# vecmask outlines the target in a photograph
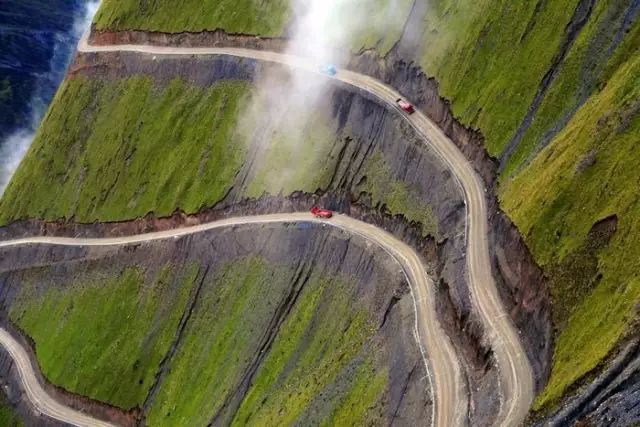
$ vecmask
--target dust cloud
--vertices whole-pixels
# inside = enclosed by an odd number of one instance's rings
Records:
[[[249,144],[250,159],[249,186],[247,193],[251,196],[258,196],[264,192],[274,194],[291,185],[290,180],[301,175],[298,169],[309,164],[308,157],[313,151],[312,144],[322,138],[334,138],[333,132],[327,132],[331,78],[319,72],[315,73],[294,68],[264,64],[256,79],[254,92],[240,113],[237,129],[241,140]],[[339,69],[346,65],[351,53],[373,47],[383,39],[387,31],[397,30],[407,18],[408,7],[399,7],[408,0],[293,0],[291,6],[292,18],[287,33],[289,42],[284,53],[306,58],[313,63],[318,71],[324,66],[333,65]],[[285,160],[277,161],[280,156],[286,156]]]

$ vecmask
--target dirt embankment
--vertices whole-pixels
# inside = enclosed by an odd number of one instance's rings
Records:
[[[95,45],[134,44],[145,44],[166,46],[195,47],[236,47],[240,46],[253,49],[279,51],[286,49],[288,40],[286,38],[264,37],[246,34],[230,34],[222,30],[198,32],[168,33],[159,32],[131,31],[114,32],[93,30],[90,37],[90,42]]]
[[[420,352],[413,335],[414,327],[413,304],[408,285],[396,262],[385,253],[356,236],[349,235],[340,230],[318,224],[248,225],[209,231],[176,239],[127,245],[123,247],[32,247],[0,250],[0,278],[2,289],[0,314],[3,325],[10,324],[8,314],[24,282],[37,283],[33,297],[52,289],[74,292],[73,283],[79,279],[97,280],[101,277],[117,277],[128,268],[144,269],[145,287],[169,264],[179,271],[195,263],[205,272],[200,281],[203,285],[202,294],[214,301],[217,294],[215,276],[229,263],[251,257],[259,257],[272,265],[288,267],[284,269],[299,278],[290,284],[298,283],[301,288],[294,291],[297,299],[315,278],[346,277],[353,281],[353,287],[347,290],[350,305],[362,309],[369,317],[374,326],[360,356],[353,359],[352,366],[335,379],[335,384],[324,389],[325,397],[317,396],[303,417],[309,417],[309,424],[313,424],[312,419],[327,410],[328,396],[348,390],[343,378],[353,374],[366,355],[375,354],[376,370],[388,372],[386,390],[379,402],[385,424],[400,420],[408,424],[415,424],[430,417],[432,401],[426,382],[426,373]],[[251,330],[251,351],[239,357],[242,373],[236,378],[251,379],[268,353],[269,346],[262,342],[264,337],[277,336],[280,327],[268,330],[272,322],[258,322],[259,330]],[[157,402],[162,403],[162,386],[184,344],[178,334],[156,374],[157,380],[145,401],[144,410],[135,410],[135,421],[142,423]],[[78,406],[93,414],[109,411],[109,419],[122,422],[122,413],[94,402],[63,392],[57,396],[67,404]],[[220,396],[231,403],[218,411],[223,417],[232,417],[235,410],[233,403],[243,399],[247,389],[239,382],[233,384],[234,396]],[[6,358],[1,358],[3,378],[8,379],[9,396],[17,396],[16,379]],[[316,324],[322,325],[326,310],[322,304],[314,316]],[[163,285],[176,288],[184,285],[181,280],[172,280]],[[217,343],[206,341],[216,337],[202,337],[204,347],[214,347]],[[37,416],[30,415],[35,425],[43,425]],[[207,305],[198,304],[193,311],[204,310]],[[158,326],[154,323],[149,329],[152,335]],[[305,339],[298,345],[313,345]],[[55,388],[47,386],[50,392],[57,393]],[[191,335],[184,342],[198,338]],[[193,331],[189,323],[185,330]],[[287,303],[296,305],[295,299]],[[267,319],[274,318],[267,312]]]

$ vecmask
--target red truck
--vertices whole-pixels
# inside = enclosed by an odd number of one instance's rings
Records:
[[[408,114],[413,114],[415,111],[413,105],[405,101],[400,98],[399,97],[396,101],[397,105],[405,112]]]
[[[315,206],[310,209],[311,214],[317,218],[325,218],[327,219],[332,217],[334,213],[330,210],[321,208],[319,206]]]

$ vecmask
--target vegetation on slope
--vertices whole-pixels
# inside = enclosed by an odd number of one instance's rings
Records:
[[[364,172],[366,179],[362,187],[364,191],[371,194],[373,204],[385,203],[391,215],[402,214],[410,221],[414,221],[422,225],[422,235],[428,235],[437,236],[437,220],[430,205],[424,202],[416,191],[412,188],[410,183],[395,179],[381,152],[377,151],[367,163]]]
[[[109,278],[94,277],[83,279],[61,289],[51,288],[43,292],[37,290],[38,285],[32,282],[25,285],[10,312],[11,319],[35,341],[37,355],[43,374],[52,382],[74,392],[127,409],[134,408],[142,403],[154,381],[158,365],[169,348],[181,316],[185,309],[198,269],[192,268],[181,277],[176,277],[168,265],[149,283],[145,283],[144,272],[135,268],[125,269],[120,276]]]
[[[550,87],[521,142],[503,171],[503,178],[511,175],[527,164],[567,123],[575,112],[596,89],[603,87],[622,62],[635,54],[640,43],[640,25],[628,28],[628,2],[618,1],[616,2],[596,2],[590,19],[582,30],[561,66],[557,77]]]
[[[551,278],[558,343],[550,385],[537,405],[551,405],[570,385],[583,376],[607,355],[635,318],[631,303],[635,303],[634,219],[638,217],[634,191],[637,183],[633,163],[636,159],[629,142],[637,139],[637,93],[634,89],[640,26],[625,1],[595,2],[590,15],[582,29],[571,34],[573,43],[568,43],[568,25],[576,26],[576,6],[589,4],[578,0],[539,2],[435,0],[425,18],[419,64],[439,81],[442,95],[451,100],[454,113],[466,124],[480,129],[486,137],[487,148],[492,155],[501,156],[525,120],[545,76],[552,71],[553,77],[520,141],[502,174],[501,202],[521,230],[534,255]],[[131,0],[119,11],[113,0],[104,3],[96,22],[100,29],[144,28],[172,32],[188,30],[190,23],[178,20],[180,28],[172,28],[164,21],[169,3],[159,2],[154,7]],[[242,23],[223,2],[218,2],[207,28],[222,27],[231,32],[251,32],[281,36],[289,18],[287,7],[271,8],[264,25]],[[247,194],[277,193],[280,187],[290,191],[277,172],[285,164],[299,164],[290,156],[284,136],[265,155],[267,166],[253,175]],[[328,153],[329,160],[333,152],[319,140],[330,144],[321,123],[309,133],[314,148],[301,164],[319,174],[313,177],[299,171],[290,175],[309,191],[326,181],[327,164],[316,162]],[[384,55],[401,34],[395,25],[371,25],[350,41],[353,50],[375,47]],[[612,214],[617,214],[619,229],[611,241],[595,243],[588,238],[593,224]],[[367,183],[369,192],[392,194],[386,205],[415,203],[384,178],[383,185],[376,185],[375,176]],[[22,185],[16,184],[12,200],[0,203],[0,224],[23,216],[49,215],[33,207],[23,210],[19,217],[8,214],[11,201],[19,206],[18,190]],[[352,16],[366,16],[376,23],[376,16],[363,12]],[[602,298],[607,292],[615,294],[613,298]],[[147,7],[147,15],[138,12]],[[204,7],[200,1],[194,8]]]
[[[617,218],[617,230],[606,246],[597,250],[597,268],[589,282],[592,290],[552,288],[555,306],[566,306],[565,295],[576,294],[567,310],[566,326],[559,331],[550,382],[538,401],[538,407],[553,403],[568,386],[597,366],[638,317],[637,308],[640,301],[640,281],[637,275],[640,264],[640,201],[637,189],[640,182],[639,158],[637,145],[640,129],[640,56],[635,55],[620,66],[600,92],[590,98],[549,146],[515,179],[505,184],[503,204],[522,232],[537,260],[547,268],[582,253],[588,244],[589,233],[595,223],[614,214]]]
[[[557,337],[551,380],[536,404],[536,408],[551,407],[572,384],[584,376],[604,359],[637,318],[635,308],[639,297],[635,274],[638,264],[637,243],[632,236],[637,235],[637,181],[634,166],[638,161],[631,148],[638,135],[637,47],[640,40],[640,22],[632,23],[628,1],[596,2],[590,16],[584,7],[576,14],[577,0],[516,3],[498,0],[476,2],[434,1],[425,21],[425,39],[422,66],[439,81],[442,95],[451,100],[454,112],[464,123],[480,129],[486,138],[486,147],[493,156],[501,156],[529,112],[546,73],[555,72],[531,120],[513,154],[504,165],[500,198],[503,206],[523,234],[536,260],[550,277],[554,321]],[[614,214],[618,217],[618,230],[610,241],[600,241],[589,233],[596,222]],[[568,44],[568,24],[577,29],[575,15],[589,16],[582,30],[570,35],[576,39]]]
[[[176,78],[167,84],[159,84],[151,77],[138,76],[114,81],[76,77],[65,82],[46,117],[32,146],[0,201],[0,225],[27,218],[38,218],[53,221],[63,218],[85,223],[135,219],[152,212],[157,216],[167,216],[178,210],[191,214],[220,202],[233,189],[229,200],[246,197],[259,197],[266,194],[287,196],[298,190],[311,193],[328,189],[337,170],[355,169],[358,165],[349,163],[349,155],[342,152],[347,144],[352,151],[357,148],[350,129],[338,129],[339,123],[329,112],[329,97],[318,100],[302,98],[271,111],[260,103],[267,101],[245,82],[224,81],[205,89]],[[403,214],[411,221],[422,223],[424,234],[435,234],[437,229],[431,208],[409,184],[403,183],[401,170],[392,172],[380,155],[366,157],[361,168],[368,180],[363,188],[350,188],[354,193],[364,191],[373,193],[374,204],[386,205],[391,214]],[[240,105],[258,106],[249,109]]]
[[[433,2],[425,21],[425,41],[421,64],[428,73],[436,77],[440,84],[441,95],[451,100],[454,114],[465,123],[480,129],[486,138],[487,150],[493,155],[499,155],[525,115],[533,99],[542,78],[549,68],[562,40],[563,32],[572,15],[578,0],[568,0],[549,2],[515,2],[508,0],[489,0],[470,2],[455,0],[439,0]]]
[[[362,394],[366,385],[346,369],[348,365],[359,366],[367,359],[364,345],[373,332],[366,313],[352,305],[352,285],[341,278],[327,279],[314,277],[306,283],[295,305],[285,320],[268,352],[260,363],[258,371],[237,412],[230,414],[224,404],[255,358],[247,356],[259,353],[260,338],[279,303],[296,283],[290,281],[295,272],[286,268],[269,266],[257,257],[226,266],[218,275],[215,286],[205,289],[194,310],[193,319],[185,332],[184,343],[175,357],[169,374],[159,392],[157,401],[148,418],[151,425],[205,425],[219,412],[225,423],[244,425],[288,425],[296,421],[304,425],[317,424],[318,420],[312,421],[313,413],[308,412],[309,408],[323,399],[322,391],[336,411],[347,393]],[[355,407],[352,416],[366,416],[370,406],[376,407],[387,383],[385,377],[372,396],[370,392],[365,407]]]
[[[146,418],[150,426],[205,425],[219,412],[228,423],[246,425],[327,424],[336,419],[348,422],[379,422],[384,406],[382,397],[387,388],[388,374],[376,355],[374,338],[378,329],[373,324],[368,310],[359,305],[353,280],[346,277],[324,277],[315,272],[307,280],[296,278],[295,266],[270,264],[258,256],[225,263],[209,276],[201,278],[195,266],[183,267],[166,266],[156,277],[146,281],[144,271],[128,268],[116,280],[97,272],[70,285],[42,290],[32,283],[26,286],[11,309],[11,318],[34,340],[39,361],[47,379],[70,390],[125,408],[143,406],[163,359],[173,342],[177,342],[177,350],[168,365]],[[249,389],[239,395],[241,406],[234,412],[225,404],[240,386],[242,378],[256,365],[257,371]],[[263,338],[269,336],[271,321],[284,316],[272,344],[261,351]],[[302,289],[288,313],[279,309],[298,288]],[[192,307],[187,304],[189,294],[195,292],[195,286],[202,286]],[[190,313],[183,330],[177,332],[179,320],[186,312]]]
[[[3,393],[0,396],[0,426],[5,427],[23,427],[24,424],[17,412],[13,408],[7,400]]]
[[[547,387],[536,403],[538,409],[552,407],[570,386],[596,367],[610,352],[637,318],[636,307],[640,297],[640,288],[635,272],[638,268],[637,225],[637,157],[632,148],[638,137],[638,44],[640,40],[640,22],[632,20],[629,1],[595,2],[590,17],[583,2],[582,15],[589,17],[581,31],[573,34],[574,44],[566,44],[569,24],[579,1],[513,3],[499,0],[468,3],[451,0],[436,1],[426,21],[428,36],[422,65],[441,82],[442,94],[453,101],[453,111],[465,123],[479,128],[486,137],[486,148],[495,156],[501,156],[531,108],[545,74],[555,69],[555,74],[522,136],[522,140],[504,166],[500,196],[502,205],[521,231],[535,258],[550,277],[556,345],[551,376]],[[611,241],[600,239],[591,232],[595,223],[615,213],[618,219],[618,229]],[[561,50],[564,42],[567,49],[564,59]]]
[[[177,5],[175,1],[163,0],[151,2],[140,0],[104,0],[94,19],[96,30],[141,30],[171,33],[192,32],[221,29],[230,33],[251,34],[274,37],[283,36],[290,30],[294,3],[290,0],[272,0],[268,1],[250,0],[183,0]],[[321,36],[330,44],[358,51],[375,48],[385,55],[400,38],[413,3],[409,0],[342,0],[333,4],[326,19],[326,28]],[[354,17],[346,26],[344,16]]]
[[[113,221],[139,217],[153,211],[158,215],[169,215],[179,208],[190,213],[211,205],[223,197],[243,160],[243,146],[233,134],[238,106],[248,91],[247,83],[228,81],[206,89],[190,85],[177,78],[163,88],[155,87],[153,79],[146,77],[132,77],[118,82],[107,82],[80,78],[68,80],[63,84],[29,151],[0,202],[0,223],[4,224],[20,218],[37,217],[49,219],[72,218],[79,222]]]
[[[168,0],[158,0],[151,2],[139,0],[104,0],[94,19],[97,30],[143,30],[176,33],[189,31],[194,32],[209,30],[224,29],[233,33],[259,34],[266,36],[278,36],[283,33],[289,14],[289,0],[272,0],[268,1],[250,0],[183,0],[179,2]]]

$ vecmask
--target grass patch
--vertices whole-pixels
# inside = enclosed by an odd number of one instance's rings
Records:
[[[260,258],[253,257],[224,265],[212,281],[205,284],[185,331],[183,341],[172,362],[169,374],[163,383],[147,418],[150,425],[206,425],[220,408],[226,396],[232,391],[258,350],[259,341],[280,300],[284,297],[293,273],[288,268],[271,266]]]
[[[154,380],[160,361],[168,350],[185,307],[198,269],[192,267],[181,277],[176,277],[171,266],[167,266],[149,283],[145,284],[143,271],[135,268],[125,269],[119,277],[78,281],[65,288],[52,288],[39,294],[34,283],[25,284],[10,311],[10,318],[34,340],[38,359],[43,373],[50,381],[70,391],[124,408],[129,409],[142,404]]]
[[[192,213],[217,202],[224,196],[243,160],[245,148],[234,135],[238,106],[248,92],[248,83],[231,81],[217,84],[209,88],[198,88],[176,78],[165,87],[156,87],[152,79],[147,77],[133,77],[116,82],[106,82],[81,78],[64,81],[30,149],[0,201],[0,224],[31,217],[53,220],[72,217],[78,222],[113,221],[143,216],[152,211],[159,215],[168,215],[179,209]]]
[[[131,29],[177,33],[189,31],[196,32],[207,30],[223,29],[232,33],[256,34],[266,36],[281,36],[290,15],[289,0],[182,0],[177,2],[170,0],[157,0],[150,2],[139,0],[104,0],[94,19],[97,30],[131,30]]]
[[[565,128],[537,158],[515,178],[504,182],[501,203],[524,236],[537,261],[545,268],[563,264],[569,267],[573,259],[588,247],[589,232],[595,223],[614,214],[618,217],[618,230],[605,247],[597,250],[597,274],[602,277],[594,289],[572,289],[580,297],[562,308],[567,327],[559,328],[550,381],[536,403],[536,408],[541,409],[555,404],[568,387],[598,365],[611,351],[619,339],[637,319],[636,306],[640,301],[640,282],[637,277],[640,266],[640,202],[636,184],[640,183],[639,156],[637,146],[640,122],[640,57],[636,55],[621,65],[602,90],[587,101]],[[562,280],[562,274],[556,271],[554,280]],[[556,300],[563,297],[555,289]]]
[[[535,401],[534,409],[539,410],[559,403],[561,398],[568,387],[595,368],[609,353],[638,316],[637,304],[640,300],[640,280],[632,278],[626,283],[622,284],[608,279],[596,288],[574,311],[565,330],[560,334],[554,353],[552,374],[549,382],[544,390]]]
[[[365,166],[363,174],[366,178],[362,190],[371,194],[373,204],[386,204],[387,208],[391,214],[402,214],[410,221],[415,221],[421,225],[423,236],[431,235],[436,237],[438,231],[437,220],[430,205],[422,200],[417,191],[411,188],[410,184],[394,178],[390,167],[386,162],[381,152],[377,151],[370,158]]]
[[[180,275],[168,264],[154,277],[147,277],[139,268],[126,268],[119,277],[99,276],[93,280],[82,279],[61,288],[49,288],[49,284],[41,285],[37,275],[47,273],[44,269],[28,279],[10,310],[10,317],[36,342],[36,352],[43,373],[50,381],[71,391],[127,409],[143,405],[161,362],[174,339],[178,323],[184,312],[198,272],[196,265],[190,265]],[[355,300],[356,287],[352,278],[312,275],[278,331],[237,414],[223,414],[231,424],[282,425],[297,421],[305,424],[308,417],[324,419],[377,420],[384,416],[382,396],[387,388],[387,370],[379,365],[370,344],[378,329],[369,320],[369,312]],[[260,351],[260,345],[278,308],[290,292],[297,271],[291,266],[270,264],[260,257],[252,256],[224,264],[204,282],[176,352],[146,418],[150,426],[206,425],[222,407],[225,400],[234,391]],[[323,395],[332,395],[331,401],[325,404]],[[326,408],[317,413],[310,409],[318,406]],[[369,382],[373,375],[375,387]]]
[[[602,87],[621,63],[634,54],[640,44],[640,22],[635,25],[616,49],[616,34],[621,31],[625,21],[627,4],[620,2],[596,2],[592,17],[579,35],[561,68],[560,73],[549,89],[531,125],[502,173],[503,177],[511,175],[525,165],[539,150],[546,139],[551,139],[547,134],[553,131],[559,132],[574,112],[597,88]]]
[[[342,426],[373,425],[382,417],[377,411],[376,406],[371,404],[380,398],[386,387],[388,379],[388,373],[384,370],[377,370],[372,367],[370,363],[365,363],[360,366],[356,374],[353,386],[331,416],[326,419],[322,425],[327,426]]]
[[[375,333],[375,327],[369,323],[367,312],[352,305],[348,285],[340,280],[316,280],[307,285],[294,309],[283,325],[277,338],[263,363],[231,425],[290,425],[297,421],[314,400],[322,399],[322,392],[331,386],[344,366],[360,353],[369,336]],[[356,381],[352,393],[362,393],[366,387]],[[367,404],[375,404],[380,395],[376,394]]]

